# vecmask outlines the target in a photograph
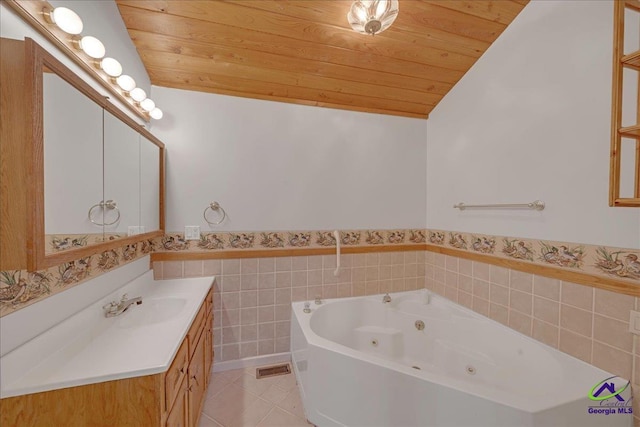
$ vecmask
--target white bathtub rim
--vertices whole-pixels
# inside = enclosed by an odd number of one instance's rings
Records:
[[[417,370],[397,362],[362,352],[319,336],[311,329],[310,320],[316,310],[327,304],[358,299],[376,301],[380,301],[380,295],[374,296],[362,296],[330,299],[326,299],[321,307],[311,305],[312,312],[308,314],[302,312],[305,302],[296,302],[292,303],[293,314],[297,320],[309,345],[363,361],[380,367],[394,370],[400,373],[408,375],[481,398],[488,399],[500,404],[527,412],[534,413],[546,410],[555,406],[559,403],[548,399],[544,402],[533,402],[526,396],[521,397],[510,394],[505,400],[504,393],[483,386],[429,371]],[[454,305],[473,318],[479,321],[489,323],[509,333],[515,334],[532,343],[543,347],[553,352],[560,352],[582,368],[587,368],[596,372],[600,371],[600,380],[612,376],[612,374],[585,362],[559,350],[518,332],[492,319],[488,318],[443,297],[432,293],[432,298]],[[577,393],[561,403],[568,403],[587,398],[588,390],[594,384],[584,385],[584,392]],[[417,290],[390,294],[395,297],[418,295],[426,290]],[[398,310],[390,306],[390,310]]]

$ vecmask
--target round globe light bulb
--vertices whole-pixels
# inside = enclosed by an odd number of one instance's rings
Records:
[[[57,7],[52,10],[49,15],[51,22],[58,26],[63,31],[72,35],[77,35],[81,33],[83,29],[83,24],[81,18],[72,10],[65,7]]]
[[[131,77],[123,74],[119,76],[116,80],[116,82],[121,89],[126,92],[129,92],[135,88],[136,86],[135,80]]]
[[[141,102],[146,99],[146,93],[143,89],[139,88],[135,88],[131,90],[129,94],[133,100],[137,102]]]
[[[140,102],[140,104],[141,108],[147,112],[151,112],[155,107],[155,102],[150,99],[151,98],[147,98]]]
[[[163,111],[156,107],[152,110],[151,110],[149,114],[152,119],[158,120],[162,119],[163,115]]]
[[[92,36],[85,36],[80,39],[79,45],[81,50],[90,57],[94,59],[99,59],[103,58],[106,52],[104,44],[98,39]]]
[[[112,58],[109,57],[102,59],[100,65],[103,71],[108,75],[115,78],[120,76],[123,70],[121,64],[116,60]]]

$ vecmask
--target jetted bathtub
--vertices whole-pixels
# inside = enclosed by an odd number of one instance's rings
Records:
[[[587,397],[594,386],[613,375],[552,348],[441,297],[421,290],[394,294],[390,303],[383,304],[381,295],[328,300],[319,305],[311,303],[311,313],[304,313],[304,302],[292,303],[291,342],[292,357],[306,414],[309,420],[319,426],[577,426],[632,426],[630,398],[622,405],[613,398],[602,402],[592,401]],[[594,406],[605,408],[609,405],[625,406],[620,410],[594,410]],[[416,321],[422,321],[425,328],[418,330]]]

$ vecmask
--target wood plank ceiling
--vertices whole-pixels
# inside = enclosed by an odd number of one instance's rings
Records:
[[[526,5],[528,0],[399,0],[399,15],[391,27],[383,33],[373,36],[358,34],[349,27],[346,17],[352,1],[334,0],[276,0],[196,1],[116,0],[126,26],[154,85],[245,97],[376,113],[425,118],[437,104],[496,39]]]

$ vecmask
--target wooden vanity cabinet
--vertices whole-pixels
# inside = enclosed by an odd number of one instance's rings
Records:
[[[163,373],[85,385],[0,399],[0,426],[40,426],[47,425],[71,427],[104,426],[193,427],[197,426],[207,390],[209,374],[213,363],[212,338],[212,291],[210,290],[168,370]]]

